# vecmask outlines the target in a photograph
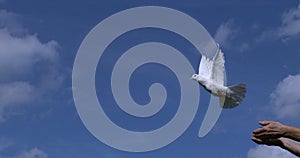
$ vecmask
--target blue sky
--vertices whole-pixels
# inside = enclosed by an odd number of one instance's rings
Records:
[[[235,0],[222,1],[212,0],[188,0],[184,1],[174,0],[159,1],[107,0],[98,1],[94,0],[85,1],[81,0],[72,1],[62,0],[43,1],[37,0],[18,1],[14,0],[0,0],[0,158],[69,158],[95,157],[108,158],[139,158],[170,157],[179,158],[184,157],[197,158],[201,157],[210,158],[252,158],[257,157],[292,158],[293,156],[278,148],[262,146],[258,146],[251,141],[252,131],[258,127],[258,120],[273,120],[300,127],[299,117],[300,107],[300,68],[299,64],[300,56],[300,1],[266,0],[241,1]],[[218,122],[210,133],[203,138],[198,138],[197,134],[207,108],[210,96],[200,87],[200,99],[198,111],[192,123],[182,136],[164,148],[144,153],[134,153],[121,151],[110,147],[96,139],[87,129],[82,122],[76,110],[72,93],[72,70],[77,51],[85,37],[93,27],[106,18],[120,11],[139,6],[162,6],[175,9],[185,13],[201,23],[220,45],[224,52],[226,61],[227,79],[229,85],[243,82],[247,84],[248,91],[245,99],[241,105],[231,110],[223,110]],[[119,109],[111,94],[109,77],[111,69],[119,56],[128,49],[143,42],[159,42],[171,45],[176,48],[187,58],[196,72],[201,55],[194,50],[191,44],[178,35],[161,29],[146,28],[129,32],[116,39],[107,49],[103,57],[98,64],[96,75],[96,87],[98,96],[102,101],[106,114],[118,125],[129,130],[138,131],[152,130],[161,127],[169,121],[177,111],[180,94],[180,88],[175,75],[165,66],[153,63],[142,65],[133,73],[130,83],[130,91],[133,98],[138,104],[147,104],[150,100],[148,94],[148,89],[151,84],[158,82],[164,85],[168,95],[165,106],[155,117],[139,119],[128,115]]]

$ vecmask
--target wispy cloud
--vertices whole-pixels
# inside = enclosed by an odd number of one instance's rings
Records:
[[[56,41],[50,41],[45,43],[40,41],[36,34],[34,35],[27,33],[20,23],[18,15],[4,10],[0,10],[0,122],[5,120],[5,118],[11,116],[7,109],[18,107],[18,105],[23,105],[33,101],[42,96],[42,93],[51,90],[58,90],[64,80],[64,76],[61,71],[57,69],[59,66],[59,54],[58,50],[59,46]]]
[[[43,151],[37,148],[34,148],[28,151],[24,151],[21,153],[13,157],[14,158],[48,158],[48,155]]]
[[[0,28],[3,29],[8,29],[9,31],[10,32],[14,34],[22,34],[26,32],[28,31],[22,26],[21,21],[21,16],[12,12],[10,12],[6,10],[1,10],[0,8]],[[3,1],[0,0],[0,3],[5,1],[1,0]]]
[[[252,148],[248,151],[247,158],[297,158],[297,157],[287,151],[282,149],[278,147],[266,146],[261,145],[254,148]]]
[[[237,32],[238,32],[236,27],[234,25],[234,21],[231,19],[226,22],[221,24],[217,30],[214,37],[215,41],[217,42],[224,47],[230,47],[231,45],[231,40],[236,36]]]
[[[221,47],[226,48],[230,48],[228,49],[235,50],[241,52],[242,52],[248,49],[249,48],[249,44],[245,43],[240,43],[240,41],[236,39],[240,38],[240,30],[241,30],[237,24],[235,23],[233,19],[231,19],[226,22],[221,24],[218,28],[214,36],[215,41],[221,45]],[[238,43],[238,44],[235,43],[239,42]]]
[[[266,29],[260,28],[260,24],[249,24],[247,28],[247,26],[239,26],[235,19],[231,19],[221,24],[218,28],[216,32],[214,37],[215,41],[219,43],[223,48],[228,48],[236,51],[243,52],[250,49],[253,46],[259,45],[263,42],[271,40],[281,40],[283,43],[289,40],[296,39],[300,38],[300,3],[298,6],[287,11],[282,14],[280,21],[281,21],[280,25],[271,27],[272,28]],[[249,37],[249,39],[244,38],[246,33],[250,33],[254,37]]]
[[[264,31],[261,36],[260,36],[258,41],[262,41],[268,39],[279,39],[283,41],[285,41],[294,38],[299,38],[300,36],[300,3],[297,8],[293,8],[283,14],[281,18],[281,25],[275,28],[273,28],[269,30]]]
[[[283,14],[282,19],[282,25],[278,30],[280,38],[281,37],[288,37],[299,36],[300,34],[300,3],[297,8],[294,8]]]
[[[46,61],[53,62],[58,58],[58,54],[57,49],[58,45],[55,41],[51,41],[47,43],[41,43],[38,38],[34,35],[27,35],[22,37],[18,37],[13,35],[6,29],[0,29],[0,75],[1,73],[0,81],[9,80],[13,78],[19,77],[29,73],[34,70],[34,66],[40,62]]]
[[[26,150],[21,149],[13,150],[10,149],[16,149],[16,146],[18,146],[21,144],[17,144],[10,139],[2,136],[1,138],[0,136],[0,158],[47,158],[48,156],[44,151],[36,147],[32,148],[28,148],[31,150],[24,149]],[[26,145],[21,145],[25,148],[27,148]],[[10,152],[7,152],[8,151]]]
[[[299,93],[300,85],[300,74],[296,74],[298,75],[290,75],[282,80],[277,86],[277,87],[271,95],[271,100],[274,111],[274,112],[278,118],[300,118],[299,116],[300,110],[300,97]]]
[[[1,100],[0,107],[0,122],[3,122],[5,119],[5,110],[8,106],[9,107],[16,105],[23,104],[33,101],[35,99],[36,93],[35,87],[26,82],[14,82],[12,83],[4,84],[0,84],[0,102]]]

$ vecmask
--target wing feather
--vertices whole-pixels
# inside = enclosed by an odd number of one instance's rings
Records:
[[[203,55],[202,54],[201,60],[199,65],[198,74],[203,77],[207,79],[210,79],[212,75],[212,73],[213,61],[211,60],[207,57]]]
[[[211,73],[211,78],[213,82],[219,85],[220,85],[224,86],[225,84],[225,66],[224,66],[225,64],[224,55],[221,49],[218,49],[218,50],[214,58],[213,59]]]

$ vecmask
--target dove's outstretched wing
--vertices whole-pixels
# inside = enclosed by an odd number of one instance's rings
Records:
[[[211,79],[212,75],[213,61],[211,60],[207,57],[203,55],[202,54],[201,60],[199,65],[198,74],[204,78],[209,79]]]
[[[223,86],[225,85],[225,68],[224,63],[225,65],[224,55],[221,49],[218,49],[218,50],[213,59],[211,71],[211,79],[215,84]]]
[[[203,77],[210,80],[216,84],[223,86],[224,86],[225,82],[225,70],[224,63],[225,65],[224,55],[221,49],[218,49],[215,55],[212,60],[207,57],[203,55],[202,56],[201,61],[199,66],[199,70],[198,74]]]
[[[225,86],[226,83],[225,65],[224,55],[221,49],[219,47],[217,51],[215,54],[215,55],[212,60],[205,56],[202,56],[201,61],[199,67],[199,75],[213,82],[214,84],[222,86]],[[219,97],[219,103],[220,107],[223,107],[225,102],[225,96],[221,97]]]
[[[225,86],[226,82],[225,66],[224,66],[225,64],[224,55],[221,49],[219,48],[216,53],[213,59],[212,71],[212,75],[211,80],[216,84],[221,86]],[[221,96],[223,97],[219,97],[219,103],[220,107],[224,107],[225,100],[225,96]]]

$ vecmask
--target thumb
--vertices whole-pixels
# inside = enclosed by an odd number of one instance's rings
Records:
[[[271,123],[273,121],[259,121],[259,123],[260,125],[265,126]]]

